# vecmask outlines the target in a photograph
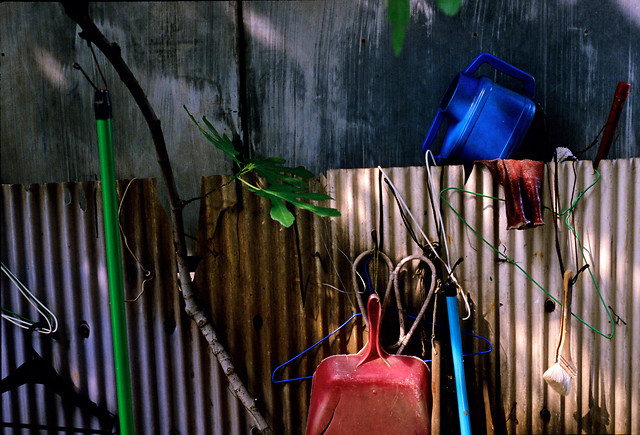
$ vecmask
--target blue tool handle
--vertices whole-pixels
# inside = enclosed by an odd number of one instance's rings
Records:
[[[432,146],[441,124],[443,119],[442,109],[439,108],[434,119],[426,137],[423,143],[422,148],[423,153],[426,153]],[[436,163],[440,164],[440,158],[435,156]]]
[[[469,410],[464,369],[460,327],[460,323],[458,308],[457,296],[446,296],[449,326],[454,368],[455,381],[456,387],[459,416],[461,435],[471,435],[471,430]]]
[[[487,63],[494,68],[521,81],[524,85],[525,90],[529,97],[533,98],[535,94],[535,81],[534,77],[527,73],[488,53],[482,53],[476,57],[466,69],[464,73],[472,76],[482,64]]]

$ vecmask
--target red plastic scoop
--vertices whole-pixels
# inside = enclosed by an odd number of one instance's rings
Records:
[[[394,434],[430,434],[431,397],[430,392],[431,379],[429,369],[421,359],[411,356],[397,356],[387,354],[380,344],[378,335],[381,315],[381,306],[378,296],[372,295],[368,302],[368,309],[370,329],[369,341],[361,351],[354,355],[338,355],[326,358],[321,362],[313,376],[310,407],[306,431],[306,435],[327,434],[377,433]]]

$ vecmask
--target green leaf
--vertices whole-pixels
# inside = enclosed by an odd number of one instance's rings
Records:
[[[290,189],[292,187],[304,189],[308,189],[308,182],[299,178],[284,176],[280,176],[280,182],[282,183],[286,183]]]
[[[264,189],[260,189],[260,194],[263,196],[272,197],[276,197],[285,201],[289,202],[294,201],[298,198],[298,194],[303,192],[295,192],[290,189],[284,188],[280,185],[275,185]]]
[[[240,163],[236,156],[240,153],[235,148],[230,140],[225,134],[222,138],[220,135],[205,117],[203,115],[203,120],[210,131],[210,132],[205,131],[189,111],[185,105],[182,105],[190,118],[198,128],[203,135],[217,148],[223,152],[227,157],[231,159],[239,165]]]
[[[294,168],[290,167],[286,167],[286,169],[288,173],[299,177],[305,180],[308,180],[314,177],[314,174],[306,169],[302,166],[299,166]]]
[[[301,189],[308,190],[309,187],[306,179],[311,178],[313,174],[301,167],[295,168],[291,168],[284,166],[280,166],[278,163],[283,160],[281,159],[270,158],[272,159],[251,159],[250,161],[253,166],[252,168],[257,172],[259,176],[265,179],[269,185],[284,185],[289,187],[287,188],[295,187]],[[294,176],[290,176],[287,174],[298,175],[298,178]],[[303,179],[302,177],[307,177]]]
[[[187,111],[188,115],[204,136],[211,142],[215,144],[217,140],[218,139],[213,138],[210,134],[203,129],[201,128],[199,124],[185,106],[182,107]]]
[[[282,200],[289,202],[294,205],[294,206],[312,211],[316,209],[326,209],[321,207],[301,201],[300,199],[303,199],[315,201],[321,201],[330,200],[334,199],[324,193],[314,192],[293,192],[271,187],[266,189],[261,189],[260,193],[255,192],[261,196],[270,197],[276,197]],[[329,209],[337,211],[335,209]]]
[[[240,150],[236,150],[231,140],[225,135],[222,137],[204,115],[202,119],[205,124],[217,139],[216,143],[213,144],[231,158],[235,159],[236,156],[240,154]]]
[[[298,190],[294,191],[291,190],[281,189],[272,186],[265,190],[268,192],[279,195],[284,199],[288,201],[291,199],[302,199],[314,201],[320,201],[333,200],[333,198],[323,193],[317,192],[311,192]]]
[[[268,158],[253,158],[248,161],[250,163],[261,164],[270,165],[274,165],[281,164],[286,162],[286,160],[280,157],[270,157]]]
[[[457,14],[461,7],[461,0],[437,0],[437,4],[443,13],[449,16],[452,16]]]
[[[333,208],[323,207],[318,206],[304,202],[295,200],[292,200],[291,203],[298,208],[307,210],[321,217],[340,217],[341,213],[337,210]]]
[[[272,157],[267,159],[262,159],[256,158],[249,160],[249,163],[255,164],[257,169],[261,169],[265,168],[276,172],[279,174],[289,174],[297,176],[305,180],[313,178],[314,174],[304,168],[305,167],[299,166],[295,168],[281,165],[286,161],[278,157]]]
[[[290,187],[297,187],[305,189],[308,189],[308,182],[299,178],[291,177],[282,173],[277,169],[266,167],[259,166],[255,168],[256,172],[270,184],[280,184],[284,183]]]
[[[288,202],[297,208],[309,211],[321,217],[337,217],[342,216],[340,212],[333,208],[317,206],[300,200],[301,199],[321,201],[334,199],[323,193],[302,191],[298,189],[293,190],[283,185],[279,184],[270,186],[264,189],[259,189],[249,188],[250,191],[259,196],[270,199],[272,203],[271,217],[278,216],[278,219],[274,218],[284,225],[288,220],[283,217],[280,219],[280,213],[286,215],[285,211],[274,212],[274,207],[281,202]]]
[[[335,209],[326,207],[322,207],[307,203],[300,200],[298,198],[317,201],[332,200],[330,196],[323,193],[315,192],[292,192],[284,190],[280,187],[272,187],[257,190],[250,188],[252,192],[259,196],[271,199],[276,198],[290,203],[296,207],[310,211],[324,217],[327,216],[337,217],[341,215],[339,211]]]
[[[326,194],[318,192],[306,192],[300,195],[297,197],[313,201],[326,201],[335,199]]]
[[[270,215],[272,219],[278,221],[284,226],[288,228],[292,225],[295,219],[294,215],[287,209],[285,203],[281,200],[275,197],[270,197],[271,202],[272,206],[270,211]]]
[[[209,141],[237,164],[239,170],[231,177],[230,181],[239,180],[246,184],[252,193],[270,200],[271,204],[270,217],[286,227],[290,227],[296,218],[287,208],[286,202],[300,209],[304,209],[323,217],[336,217],[341,215],[338,210],[331,208],[318,206],[304,201],[320,201],[333,200],[330,196],[323,193],[309,191],[309,179],[313,178],[313,174],[302,166],[290,167],[283,165],[286,161],[282,157],[255,158],[245,161],[241,158],[241,153],[234,146],[232,141],[225,134],[221,135],[204,115],[202,119],[208,131],[202,128],[185,106],[183,106],[188,115],[204,136]],[[242,177],[253,171],[266,182],[266,188],[258,188]]]
[[[400,54],[405,40],[406,28],[410,20],[410,5],[409,0],[389,0],[388,7],[388,20],[392,25],[392,36],[391,34],[393,50],[396,57]]]

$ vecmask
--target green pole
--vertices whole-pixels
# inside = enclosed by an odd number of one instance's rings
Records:
[[[112,326],[112,337],[113,343],[118,410],[121,434],[134,434],[131,386],[124,294],[121,250],[117,209],[118,210],[112,140],[111,121],[111,108],[108,90],[96,90],[95,99],[95,111],[99,149],[105,234],[105,241]]]

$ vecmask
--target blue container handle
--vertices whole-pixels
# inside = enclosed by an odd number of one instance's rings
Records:
[[[487,63],[494,68],[519,80],[524,84],[525,91],[530,98],[533,98],[535,94],[535,81],[534,77],[527,73],[488,53],[482,53],[477,56],[465,70],[463,74],[473,75],[482,64]]]
[[[423,143],[422,148],[423,153],[426,153],[431,147],[439,130],[441,124],[443,119],[443,112],[441,108],[439,108],[434,119],[426,137]],[[441,158],[438,156],[434,156],[435,161],[438,166],[441,162]]]

